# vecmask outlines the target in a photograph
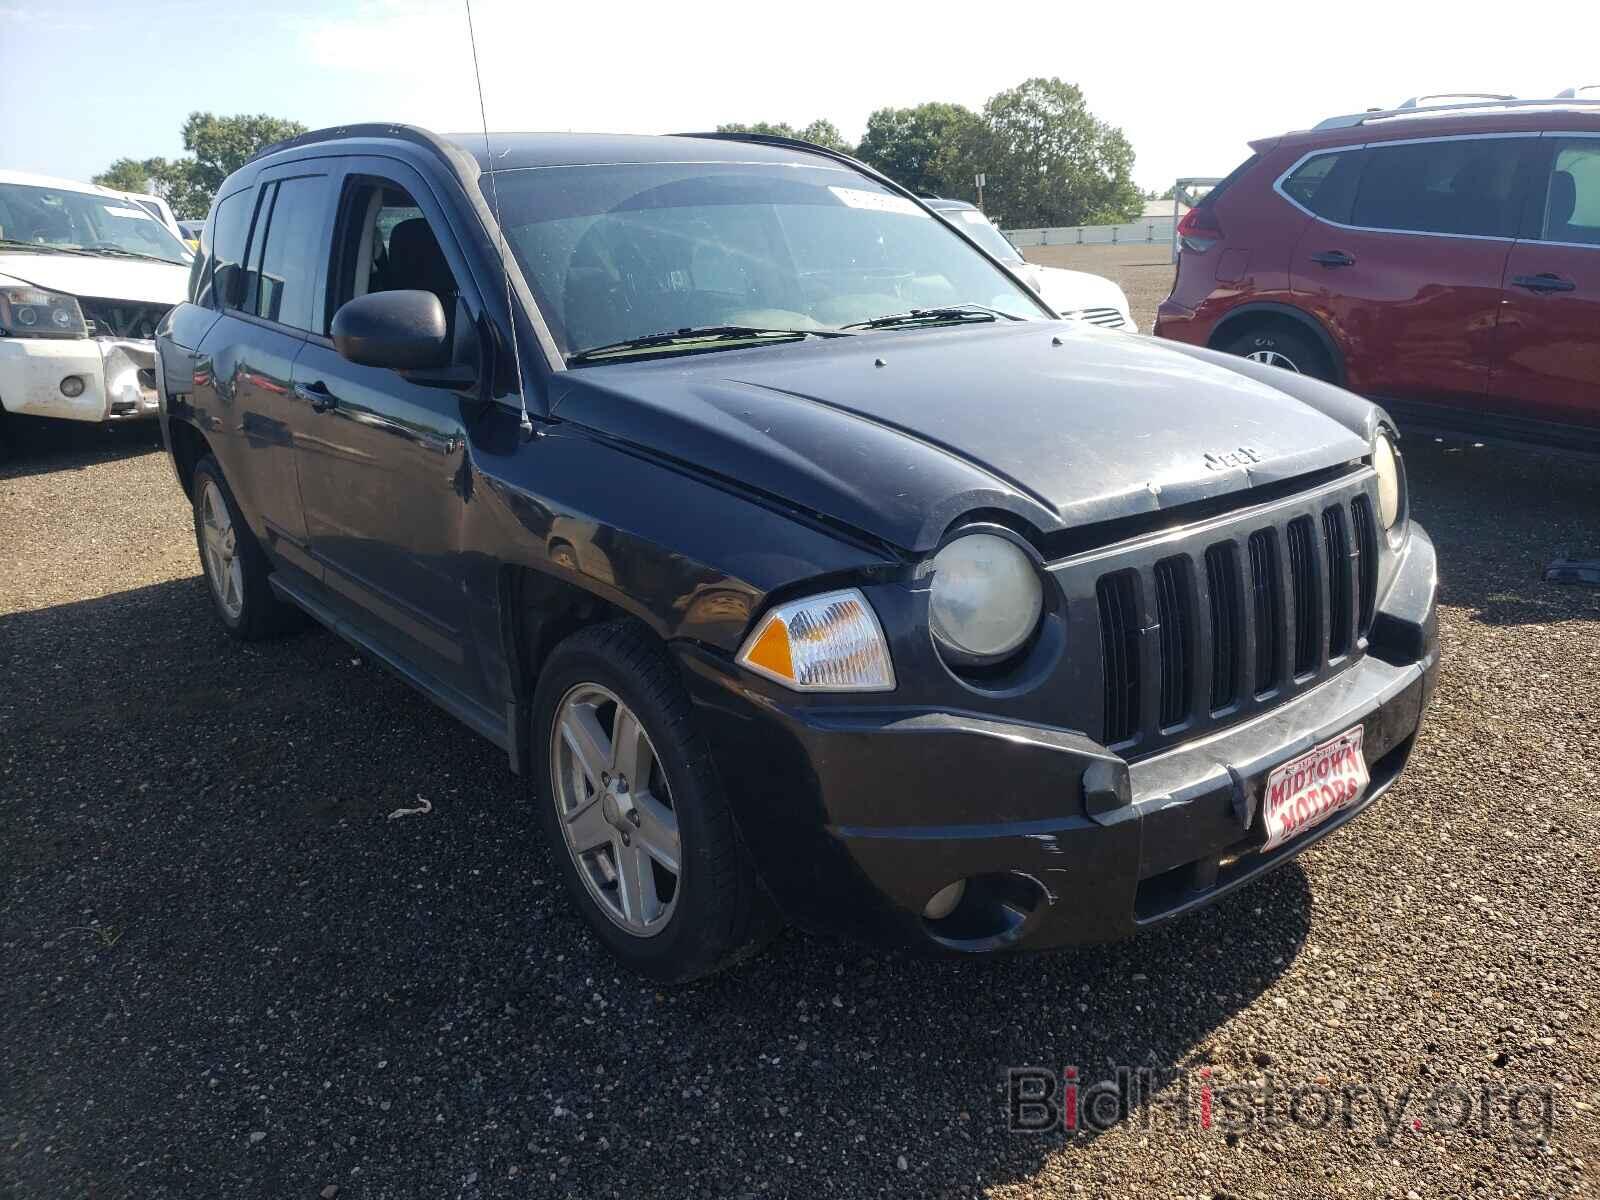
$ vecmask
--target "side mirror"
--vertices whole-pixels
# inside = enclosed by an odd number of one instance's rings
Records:
[[[332,321],[332,338],[339,354],[353,363],[402,371],[444,368],[450,364],[452,350],[445,313],[437,294],[419,290],[398,290],[373,293],[354,298],[338,309]]]

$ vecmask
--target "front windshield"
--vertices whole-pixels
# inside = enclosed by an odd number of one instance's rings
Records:
[[[1001,262],[1014,263],[1024,262],[1023,257],[998,228],[993,225],[982,212],[973,209],[951,211],[941,214],[954,222],[959,221],[965,233]]]
[[[916,204],[850,169],[808,164],[719,162],[628,164],[526,168],[497,173],[497,186],[506,235],[559,347],[567,355],[668,331],[724,326],[793,330],[830,330],[913,309],[979,304],[1022,319],[1045,319],[1027,292]]]
[[[0,184],[0,238],[11,243],[27,243],[46,250],[84,251],[112,255],[133,254],[187,266],[191,257],[180,241],[138,204],[126,199],[71,190],[20,184]]]

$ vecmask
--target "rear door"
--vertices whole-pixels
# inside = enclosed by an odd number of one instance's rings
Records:
[[[1600,430],[1600,135],[1577,136],[1551,134],[1540,140],[1544,151],[1528,211],[1530,221],[1510,254],[1492,387],[1506,419],[1513,423],[1522,419],[1584,428],[1587,439]]]
[[[1462,136],[1370,144],[1310,154],[1280,181],[1279,191],[1313,217],[1294,248],[1290,286],[1327,325],[1346,353],[1347,387],[1373,397],[1455,407],[1481,408],[1486,395],[1504,272],[1516,227],[1518,166],[1521,155],[1537,144],[1537,138]]]
[[[224,203],[242,202],[238,213],[228,213],[228,222],[247,221],[251,232],[241,259],[227,261],[219,248],[209,291],[222,316],[208,333],[201,348],[215,396],[217,423],[212,425],[224,472],[255,532],[272,555],[314,575],[319,573],[306,551],[307,538],[294,455],[290,390],[293,363],[303,347],[321,274],[329,183],[324,167],[288,166],[263,174],[255,193],[239,193]]]
[[[416,385],[394,371],[354,364],[337,353],[328,334],[334,311],[352,297],[378,291],[415,288],[436,293],[460,338],[471,337],[470,322],[456,308],[469,276],[441,209],[419,174],[387,159],[348,159],[340,180],[337,226],[332,247],[326,315],[294,366],[298,462],[308,535],[326,586],[368,631],[405,662],[472,696],[477,687],[464,597],[461,531],[472,487],[461,396],[447,388]]]

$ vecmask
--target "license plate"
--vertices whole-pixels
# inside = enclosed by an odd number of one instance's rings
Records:
[[[1363,728],[1358,726],[1320,745],[1309,752],[1274,769],[1268,778],[1262,805],[1266,839],[1263,850],[1270,851],[1357,802],[1369,786],[1370,777],[1363,753]]]

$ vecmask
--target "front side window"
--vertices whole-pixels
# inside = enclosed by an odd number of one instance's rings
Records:
[[[270,214],[264,216],[266,231],[258,270],[252,272],[249,309],[261,317],[302,330],[310,328],[318,259],[324,243],[325,197],[328,184],[326,176],[302,176],[277,182],[271,200]]]
[[[111,257],[149,258],[187,267],[192,259],[186,248],[168,229],[132,200],[71,190],[20,184],[0,184],[0,240],[32,246],[42,251],[80,252]]]
[[[1547,189],[1540,240],[1587,245],[1600,245],[1600,139],[1576,139],[1558,147]]]
[[[448,322],[453,320],[460,287],[430,223],[412,196],[394,183],[361,177],[348,184],[342,206],[340,243],[335,247],[333,301],[328,316],[329,322],[338,307],[356,297],[388,290],[425,290],[438,296]]]
[[[668,331],[727,325],[822,332],[914,308],[979,305],[1027,320],[1044,316],[1019,283],[978,254],[940,220],[906,198],[849,169],[810,164],[712,162],[524,168],[499,174],[498,193],[507,238],[558,344],[566,355]]]
[[[1368,146],[1350,223],[1357,226],[1376,229],[1479,236],[1514,237],[1516,222],[1515,183],[1523,140],[1502,138],[1460,138],[1423,142]]]

